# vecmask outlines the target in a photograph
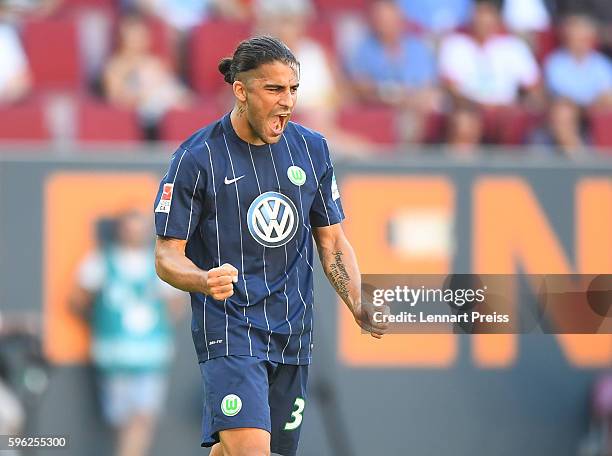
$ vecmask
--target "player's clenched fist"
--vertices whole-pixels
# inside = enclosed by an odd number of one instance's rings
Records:
[[[207,277],[205,283],[205,294],[209,295],[216,300],[223,300],[228,298],[233,295],[233,283],[238,282],[238,270],[230,264],[226,263],[219,267],[210,269],[207,274]]]
[[[382,315],[389,315],[391,309],[386,305],[378,307],[366,302],[358,305],[353,312],[357,324],[365,331],[369,332],[371,336],[380,340],[387,331],[389,327],[388,323],[382,318]]]

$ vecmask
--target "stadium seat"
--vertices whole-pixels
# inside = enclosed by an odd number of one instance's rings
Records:
[[[524,144],[531,131],[538,123],[538,117],[523,108],[516,106],[499,109],[483,110],[483,131],[486,142],[504,145],[520,145]]]
[[[0,107],[0,141],[7,140],[49,140],[51,136],[46,123],[44,107],[43,103],[38,100],[7,107]]]
[[[188,138],[192,134],[199,129],[214,121],[222,115],[216,107],[210,106],[202,106],[202,107],[180,110],[174,110],[167,112],[160,124],[159,131],[160,140],[171,141],[182,141]]]
[[[176,68],[178,64],[178,57],[176,54],[171,38],[171,32],[168,24],[157,18],[151,17],[147,21],[151,37],[151,51],[166,62]]]
[[[60,7],[66,9],[94,8],[113,9],[117,7],[117,2],[113,0],[62,0]]]
[[[348,12],[364,12],[367,8],[368,0],[315,0],[316,7],[319,12],[324,15],[334,14]]]
[[[445,126],[448,121],[447,117],[445,114],[438,112],[430,112],[424,120],[423,133],[421,140],[424,144],[437,144],[443,141],[445,130]]]
[[[534,49],[537,60],[540,64],[543,64],[550,53],[554,51],[559,45],[559,41],[558,37],[557,30],[552,28],[546,30],[535,33],[535,38]]]
[[[596,147],[604,149],[610,154],[612,154],[612,111],[607,111],[593,112],[590,115],[590,131],[593,144]]]
[[[397,143],[399,139],[396,122],[396,112],[391,108],[380,106],[373,106],[357,105],[344,107],[339,114],[338,121],[339,125],[348,131],[362,136],[376,143],[388,145],[392,145]]]
[[[72,91],[80,88],[82,84],[82,77],[77,35],[77,28],[74,20],[60,19],[42,19],[25,22],[23,30],[23,42],[29,61],[32,70],[35,90],[41,91],[50,90],[68,90]]]
[[[330,20],[328,20],[323,17],[317,17],[316,20],[310,22],[307,28],[306,32],[308,36],[326,48],[330,52],[334,53],[336,51],[335,40],[335,34],[333,24]]]
[[[160,19],[153,16],[147,16],[144,20],[150,35],[150,48],[151,52],[162,59],[175,68],[178,64],[178,57],[173,46],[171,34],[170,26]],[[112,37],[111,42],[111,54],[117,51],[119,35],[120,17],[114,23],[111,33]]]
[[[218,72],[218,64],[221,58],[231,55],[239,42],[244,39],[248,38],[251,27],[247,24],[239,22],[217,21],[210,21],[195,28],[192,33],[190,45],[190,66],[189,71],[192,85],[200,95],[212,95],[224,85],[223,76]]]
[[[101,142],[112,141],[137,141],[141,140],[143,136],[138,122],[137,115],[135,111],[117,108],[102,102],[88,100],[81,103],[79,107],[77,134],[78,141],[97,141]]]

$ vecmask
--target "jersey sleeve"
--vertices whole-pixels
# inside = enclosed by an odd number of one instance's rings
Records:
[[[159,189],[155,201],[154,210],[156,230],[156,235],[186,240],[193,234],[200,218],[203,201],[205,175],[189,150],[179,150],[173,154],[168,171],[160,183]]]
[[[323,144],[325,159],[325,170],[318,184],[318,188],[309,214],[311,226],[318,227],[333,225],[341,222],[345,218],[335,177],[334,170],[332,165],[326,140],[323,138]]]

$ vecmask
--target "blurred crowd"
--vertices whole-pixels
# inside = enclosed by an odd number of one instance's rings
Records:
[[[75,139],[84,141],[159,140],[179,141],[231,108],[232,97],[216,67],[220,58],[231,53],[238,41],[254,33],[278,36],[293,50],[301,64],[299,97],[294,119],[324,133],[339,151],[355,155],[382,153],[399,145],[446,144],[457,154],[468,154],[480,145],[547,145],[534,149],[578,156],[595,146],[612,148],[612,45],[612,10],[608,0],[131,0],[0,0],[0,139]],[[29,125],[2,128],[3,119],[20,119],[19,112]]]

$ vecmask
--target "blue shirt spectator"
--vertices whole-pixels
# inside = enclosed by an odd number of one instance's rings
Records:
[[[563,47],[551,55],[545,65],[545,75],[548,88],[555,97],[552,101],[549,112],[549,129],[556,143],[567,155],[572,155],[583,148],[588,140],[582,121],[591,117],[584,114],[586,110],[595,113],[596,111],[612,109],[612,63],[597,50],[599,31],[597,19],[583,14],[574,14],[564,18],[562,30]]]
[[[468,23],[471,17],[473,6],[473,0],[400,0],[398,2],[404,13],[410,21],[414,22],[426,30],[436,32],[442,32],[454,29]]]
[[[601,95],[612,92],[612,64],[609,59],[599,52],[594,51],[579,60],[568,51],[564,49],[557,51],[550,56],[545,65],[545,73],[547,86],[553,95],[569,99],[579,105],[584,106],[592,105]]]
[[[436,72],[435,59],[431,50],[425,42],[418,38],[409,36],[402,38],[397,51],[393,53],[374,36],[368,36],[357,48],[349,58],[347,64],[347,69],[351,78],[358,80],[368,79],[377,85],[394,84],[399,84],[407,88],[420,88],[433,84],[436,79]]]
[[[366,104],[376,104],[398,109],[404,120],[400,129],[406,142],[413,143],[427,140],[427,121],[442,108],[443,94],[436,85],[437,79],[436,61],[432,50],[424,40],[406,33],[404,19],[398,4],[391,0],[374,0],[369,5],[370,32],[346,57],[345,64],[355,97]]]

